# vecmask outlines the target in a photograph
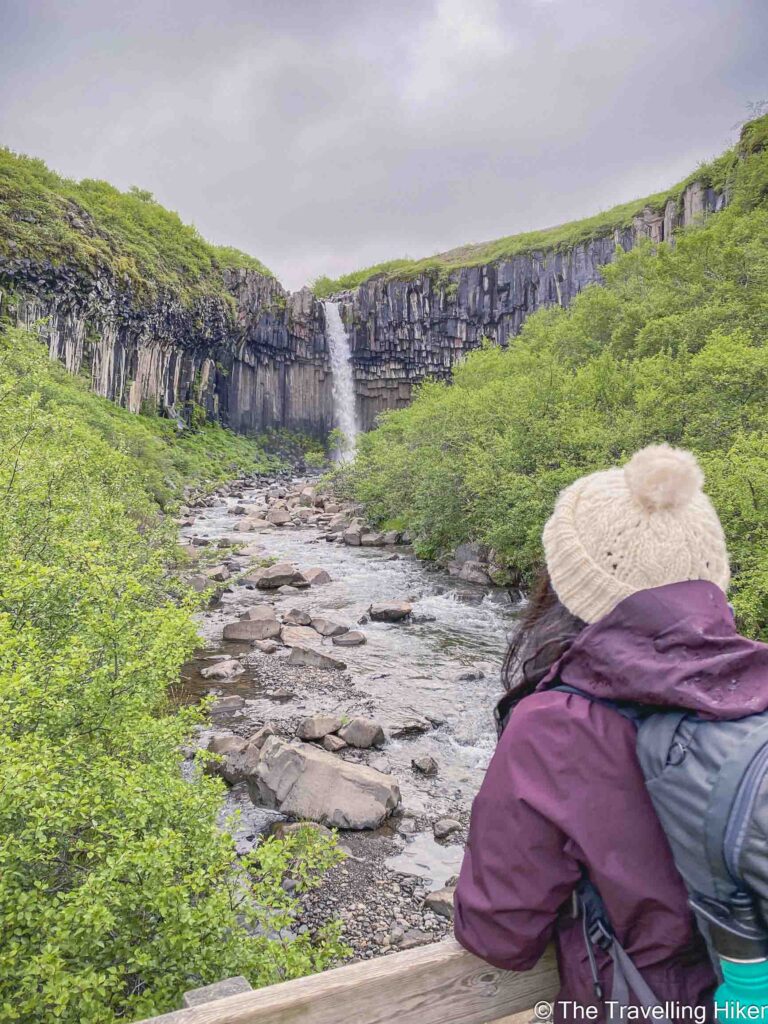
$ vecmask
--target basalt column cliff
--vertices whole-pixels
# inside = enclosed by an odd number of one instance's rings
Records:
[[[349,338],[343,339],[355,397],[357,428],[370,429],[381,411],[408,404],[413,386],[427,377],[447,379],[456,360],[487,338],[503,346],[532,312],[547,304],[567,305],[580,290],[599,279],[601,267],[645,237],[658,242],[723,204],[724,194],[699,181],[675,192],[673,198],[634,207],[635,217],[602,220],[602,230],[581,230],[548,245],[518,245],[513,256],[483,259],[486,246],[469,246],[399,273],[364,274],[357,287],[329,296],[336,308],[329,312],[308,288],[290,295],[255,258],[206,244],[193,230],[139,189],[123,193],[102,182],[67,183],[36,161],[0,149],[0,315],[33,329],[70,372],[87,374],[95,391],[135,411],[150,410],[190,419],[198,410],[242,433],[279,427],[323,437],[341,421],[336,411],[326,316],[334,318],[333,342],[339,333],[338,310]]]
[[[723,195],[697,183],[686,188],[679,199],[670,199],[660,212],[648,207],[629,225],[569,248],[532,251],[505,260],[463,267],[444,273],[427,272],[408,277],[380,275],[364,282],[353,291],[336,295],[351,339],[358,400],[358,417],[362,429],[370,429],[380,411],[409,403],[412,386],[428,376],[438,379],[449,379],[453,364],[466,352],[479,346],[483,337],[501,345],[518,332],[527,315],[545,305],[568,305],[583,288],[600,279],[600,268],[614,258],[617,248],[629,250],[644,238],[659,242],[671,239],[675,229],[692,223],[723,205]]]

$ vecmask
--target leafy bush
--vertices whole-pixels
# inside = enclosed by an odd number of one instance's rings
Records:
[[[468,538],[489,542],[504,565],[506,578],[521,585],[529,581],[541,560],[540,533],[560,488],[582,474],[620,462],[641,446],[661,439],[694,449],[705,467],[710,493],[724,523],[732,558],[734,600],[743,627],[768,639],[768,405],[768,150],[759,142],[768,136],[768,117],[746,127],[740,149],[743,159],[732,171],[731,204],[702,225],[680,233],[674,245],[640,246],[604,269],[604,284],[587,288],[568,310],[549,308],[532,315],[506,349],[486,347],[470,355],[455,371],[453,385],[425,382],[410,408],[384,415],[377,430],[361,438],[356,466],[348,474],[350,488],[378,522],[397,520],[415,534],[421,552],[432,557]]]
[[[0,339],[0,756],[0,1018],[5,1022],[55,1021],[100,1024],[141,1017],[176,1007],[183,990],[243,972],[257,986],[321,969],[340,952],[336,925],[318,936],[280,937],[295,919],[297,901],[280,887],[286,872],[299,881],[298,897],[339,857],[333,846],[309,833],[263,843],[250,858],[237,860],[231,835],[216,828],[223,784],[194,767],[189,782],[182,777],[180,748],[203,713],[195,708],[173,709],[166,694],[197,643],[190,597],[168,572],[176,557],[173,530],[162,522],[150,491],[166,471],[181,481],[190,467],[202,479],[219,475],[218,452],[238,460],[253,443],[207,429],[194,438],[171,439],[162,420],[133,417],[95,396],[53,363],[35,341],[14,330]]]

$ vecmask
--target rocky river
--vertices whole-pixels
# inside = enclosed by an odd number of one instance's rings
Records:
[[[477,551],[464,550],[447,570],[418,560],[399,534],[374,534],[346,507],[319,493],[312,482],[286,479],[235,483],[183,512],[179,530],[193,567],[191,582],[200,589],[213,583],[217,591],[199,618],[201,649],[183,671],[182,700],[193,701],[214,694],[210,729],[201,734],[200,743],[223,755],[218,769],[229,784],[223,817],[240,810],[235,836],[239,852],[246,853],[262,834],[303,816],[340,827],[339,840],[348,856],[305,901],[302,927],[311,928],[333,916],[344,920],[346,940],[358,959],[437,940],[450,930],[452,885],[461,861],[471,803],[495,744],[492,711],[499,694],[499,669],[517,606],[507,592],[489,585]]]

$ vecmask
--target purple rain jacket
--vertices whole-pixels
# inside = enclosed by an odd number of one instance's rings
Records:
[[[650,801],[635,752],[636,726],[612,709],[575,695],[548,689],[559,681],[599,697],[693,710],[707,718],[734,719],[768,708],[768,646],[739,636],[723,591],[707,581],[686,581],[636,593],[595,624],[585,628],[535,692],[515,706],[473,805],[469,838],[455,897],[455,936],[464,947],[495,966],[516,971],[530,969],[555,937],[561,981],[559,999],[597,1006],[580,922],[570,917],[570,897],[584,867],[601,894],[615,933],[661,1001],[710,1005],[715,981],[707,953],[688,907],[685,889]],[[597,950],[602,986],[610,994],[611,970],[607,955]],[[556,1005],[555,1020],[564,1019]]]

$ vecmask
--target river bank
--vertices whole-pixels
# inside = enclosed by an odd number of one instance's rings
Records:
[[[336,728],[326,743],[347,766],[371,769],[400,792],[400,803],[374,829],[340,831],[339,839],[348,856],[306,900],[301,927],[310,929],[336,915],[345,923],[345,937],[358,959],[439,939],[450,930],[450,887],[461,861],[471,803],[495,744],[491,710],[499,694],[498,674],[514,612],[507,593],[459,578],[416,559],[408,546],[369,534],[356,544],[354,512],[303,488],[306,483],[284,479],[224,487],[181,519],[180,535],[190,557],[206,564],[192,579],[200,586],[214,577],[219,590],[197,622],[204,645],[182,673],[182,699],[193,701],[214,693],[211,727],[199,740],[223,753],[230,783],[224,814],[238,808],[241,816],[235,834],[238,851],[245,854],[261,836],[287,820],[277,807],[255,806],[236,764],[249,740],[266,727],[280,742],[294,741],[305,720],[320,715],[346,724],[361,717],[380,726],[382,734],[369,746],[343,745]],[[259,575],[277,563],[302,572],[304,578],[269,588],[259,585]],[[377,603],[410,605],[410,613],[400,621],[372,621],[369,608]],[[327,668],[291,663],[329,660],[345,667]],[[349,629],[334,639],[311,629],[318,624],[327,632]],[[223,639],[226,632],[265,639]],[[245,618],[260,626],[232,629]]]

